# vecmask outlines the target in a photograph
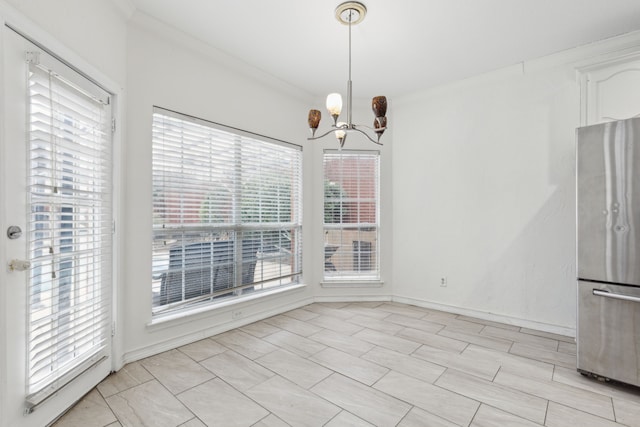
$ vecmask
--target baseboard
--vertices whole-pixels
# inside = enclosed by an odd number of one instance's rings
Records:
[[[478,310],[454,306],[408,297],[385,295],[359,295],[343,296],[321,296],[309,297],[287,304],[256,312],[240,319],[232,320],[188,334],[125,353],[122,359],[123,365],[170,350],[255,322],[316,302],[385,302],[390,301],[472,317],[530,329],[552,333],[566,336],[575,337],[576,333],[575,328],[568,327],[486,312]]]
[[[314,298],[314,302],[388,302],[393,300],[391,295],[355,295],[349,296],[341,295],[339,296],[317,296]]]
[[[198,331],[177,337],[158,343],[131,351],[125,353],[122,359],[125,364],[129,363],[167,351],[219,334],[234,329],[289,311],[296,309],[314,302],[314,297],[308,297],[294,302],[282,305],[265,310],[259,311],[245,317],[218,324],[212,327],[204,328]]]
[[[484,320],[493,321],[505,324],[546,332],[567,336],[575,338],[576,334],[575,328],[524,319],[498,314],[490,313],[478,310],[454,306],[418,299],[398,296],[394,296],[392,301],[442,311],[473,317]]]

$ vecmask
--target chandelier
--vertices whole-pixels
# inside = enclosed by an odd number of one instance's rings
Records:
[[[373,143],[381,145],[380,139],[387,126],[386,112],[387,108],[387,101],[385,96],[377,96],[372,99],[372,108],[375,118],[373,123],[374,127],[352,124],[352,92],[351,69],[351,27],[363,21],[367,10],[364,4],[357,2],[346,2],[341,4],[336,8],[335,15],[338,21],[349,26],[349,73],[347,85],[347,100],[346,104],[347,122],[337,121],[342,111],[342,96],[338,93],[332,93],[327,96],[326,107],[334,122],[330,130],[318,136],[316,134],[321,118],[321,111],[314,109],[309,110],[308,122],[312,136],[307,140],[314,140],[322,138],[333,132],[340,143],[340,147],[343,147],[348,134],[355,131],[364,135]],[[363,127],[372,130],[375,135],[375,139],[362,129]]]

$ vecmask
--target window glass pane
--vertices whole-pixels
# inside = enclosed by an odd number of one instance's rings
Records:
[[[325,280],[378,280],[380,276],[379,269],[378,219],[379,213],[379,154],[370,152],[344,151],[327,151],[324,155],[324,221],[325,251],[324,274]]]
[[[29,258],[31,265],[29,281],[28,322],[28,402],[35,404],[54,392],[105,354],[110,334],[112,228],[111,199],[111,142],[109,106],[74,86],[57,74],[38,65],[29,64],[29,204],[30,208],[29,235]]]
[[[267,138],[253,136],[215,124],[157,108],[153,116],[153,299],[154,313],[161,313],[191,305],[212,302],[270,288],[296,283],[301,273],[301,171],[302,155],[300,147],[278,143]]]

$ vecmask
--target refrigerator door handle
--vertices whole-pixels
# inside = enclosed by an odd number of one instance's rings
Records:
[[[636,297],[622,294],[613,293],[596,289],[593,289],[593,295],[605,297],[615,299],[640,303],[640,297]]]

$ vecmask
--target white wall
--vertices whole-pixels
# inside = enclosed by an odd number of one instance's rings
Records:
[[[126,81],[125,53],[126,49],[126,25],[127,11],[123,8],[116,6],[117,1],[94,0],[4,0],[18,11],[31,20],[42,30],[54,37],[56,41],[72,50],[93,68],[123,86]],[[52,48],[49,40],[38,40],[48,48]]]
[[[133,360],[311,302],[313,295],[312,286],[232,306],[221,308],[173,322],[151,325],[151,248],[152,238],[151,129],[152,109],[154,105],[290,142],[304,145],[306,133],[307,95],[249,67],[239,61],[185,36],[144,15],[136,13],[129,27],[127,46],[128,109],[125,200],[125,260],[123,268],[124,289],[121,302],[123,312],[121,330],[124,334],[124,362]],[[312,249],[310,234],[315,213],[305,209],[303,237],[305,254],[303,264],[305,283],[311,283]],[[311,151],[305,146],[303,152],[304,183],[311,182],[312,171]],[[310,186],[303,189],[306,204],[311,198]],[[232,310],[242,310],[242,318],[232,320]]]
[[[394,299],[571,334],[575,327],[576,300],[575,281],[575,128],[580,125],[580,91],[575,67],[590,61],[597,62],[605,51],[619,49],[624,40],[581,48],[518,65],[444,87],[396,99],[393,156],[393,231]],[[447,277],[448,286],[440,287],[442,277]]]

